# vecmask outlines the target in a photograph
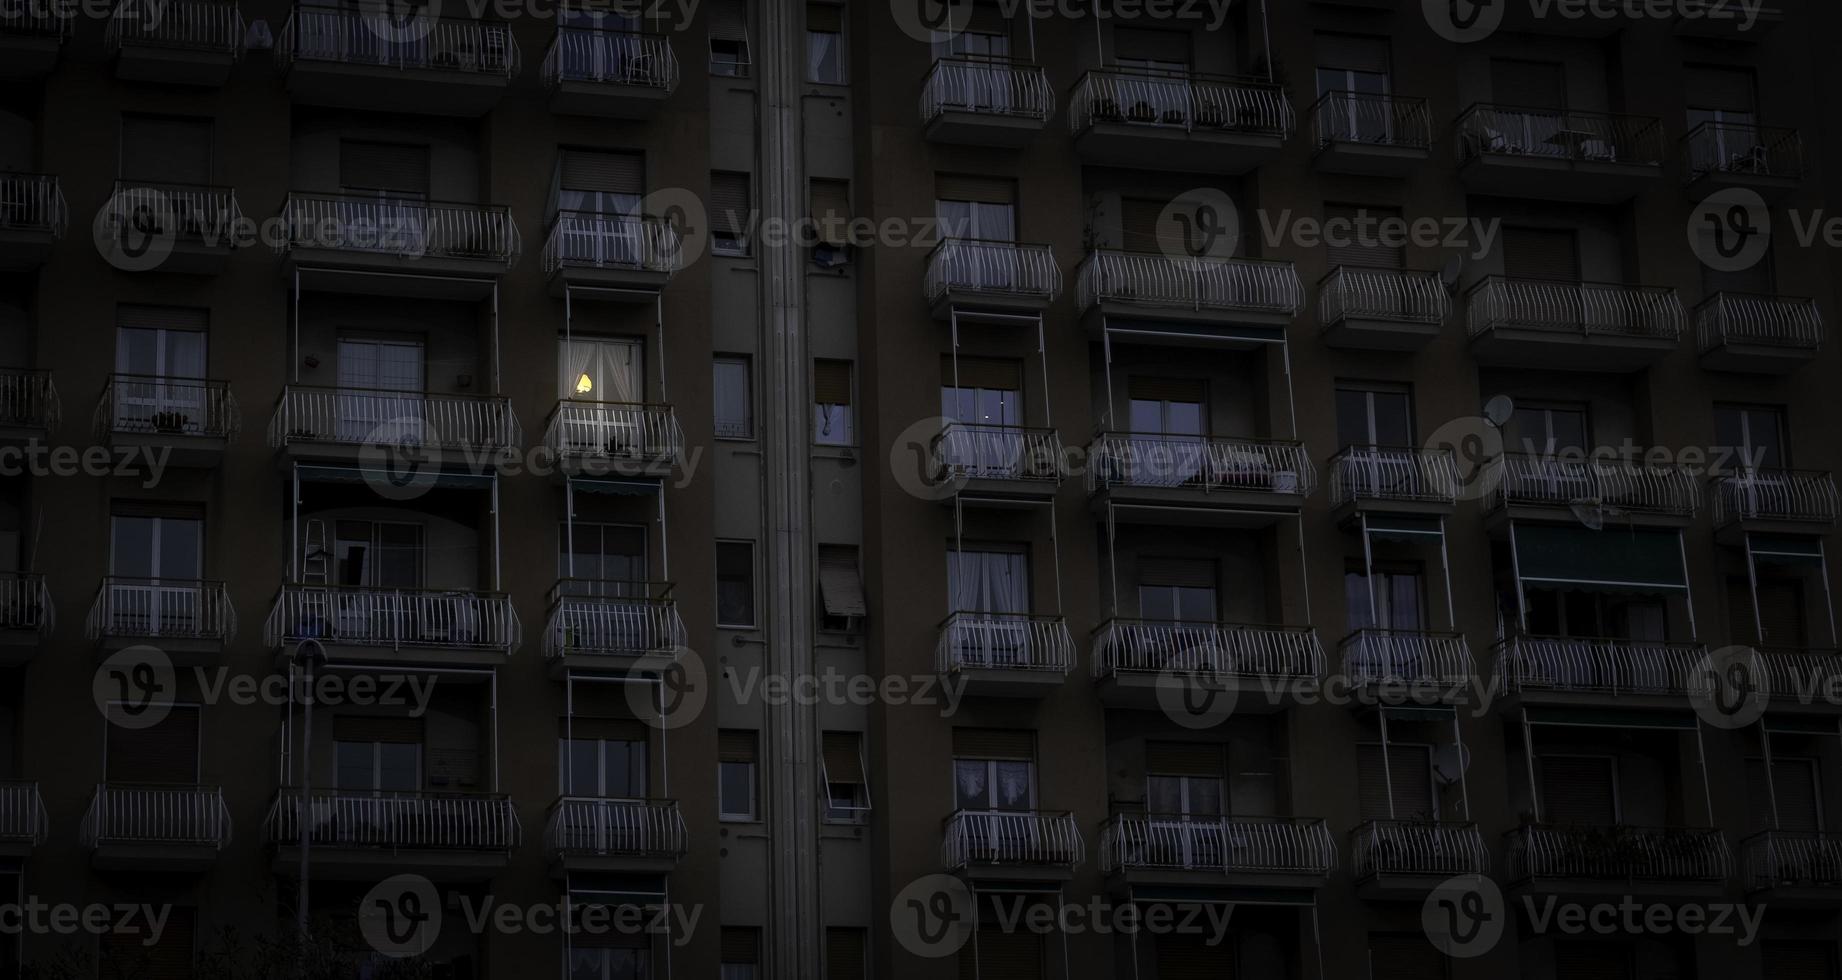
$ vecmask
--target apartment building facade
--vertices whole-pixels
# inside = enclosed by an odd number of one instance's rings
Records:
[[[26,965],[74,955],[103,975],[193,976],[224,935],[289,934],[304,890],[314,929],[371,966],[411,951],[438,976],[699,977],[1835,977],[1840,708],[1794,690],[1827,679],[1837,643],[1825,552],[1838,510],[1827,425],[1834,257],[1799,234],[1832,198],[1818,47],[1836,14],[1800,4],[1746,26],[1684,14],[1522,15],[1475,39],[1413,3],[1319,0],[1179,9],[946,7],[938,20],[872,2],[412,11],[251,1],[0,16],[5,86],[0,187],[8,445],[96,449],[108,474],[37,469],[6,478],[4,839],[22,903],[150,903],[176,910],[157,944],[28,930],[9,953]],[[1763,907],[1758,936],[1556,932],[1531,910],[1625,899],[1653,908]],[[1427,938],[1427,911],[1448,888],[1493,893],[1499,938],[1446,955]],[[1748,718],[1696,707],[1713,650],[1774,682]],[[656,929],[559,931],[532,910],[660,910]],[[1718,231],[1736,197],[1773,223],[1768,257],[1728,255]],[[225,678],[299,678],[333,679],[320,703],[234,695]],[[1335,222],[1433,221],[1432,236],[1326,243]],[[1226,914],[1217,932],[1116,928],[1123,914]],[[943,894],[959,904],[947,944],[908,927]],[[1049,929],[1004,926],[1018,908],[1045,912]]]

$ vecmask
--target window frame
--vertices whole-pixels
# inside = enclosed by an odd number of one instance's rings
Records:
[[[859,399],[855,360],[836,358],[814,358],[812,362],[813,393],[812,410],[812,441],[814,445],[836,448],[852,448],[857,446],[856,405]],[[820,364],[842,365],[847,377],[847,396],[850,400],[842,403],[824,402],[818,400],[817,384]],[[841,420],[842,434],[838,437],[828,437],[822,429],[831,429],[835,420],[827,416],[835,412]]]
[[[723,380],[717,376],[718,367],[724,365],[739,365],[745,387],[743,403],[746,407],[746,417],[742,420],[745,430],[742,434],[726,433],[722,430],[723,419],[716,412],[713,398],[713,438],[724,441],[752,442],[756,440],[756,410],[753,377],[753,356],[746,354],[733,354],[719,353],[712,356],[713,373],[712,377],[713,389],[720,387]]]
[[[758,595],[756,587],[757,555],[756,542],[751,539],[716,539],[716,561],[715,571],[716,603],[715,625],[720,629],[756,629],[760,626]],[[748,622],[726,622],[723,617],[722,593],[724,578],[721,552],[725,546],[746,548],[747,554],[747,572],[745,582],[748,594]]]

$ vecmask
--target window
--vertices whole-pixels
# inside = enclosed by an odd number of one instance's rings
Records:
[[[1617,790],[1617,767],[1614,757],[1599,755],[1542,755],[1537,758],[1538,783],[1541,795],[1541,819],[1544,824],[1601,827],[1616,825],[1620,811]]]
[[[721,957],[720,980],[756,980],[760,975],[759,965],[760,957],[759,948],[760,930],[756,928],[744,928],[724,926],[720,931],[720,949]]]
[[[127,723],[118,713],[105,722],[105,743],[104,778],[106,782],[170,785],[196,785],[199,781],[200,710],[196,705],[173,706],[164,718],[151,725]],[[121,708],[112,706],[111,711],[119,712]]]
[[[955,809],[977,813],[1031,811],[1036,808],[1034,778],[1034,733],[1028,730],[955,728],[953,734]],[[1008,822],[993,822],[985,831],[996,834],[1014,825]],[[977,835],[979,828],[974,826],[971,831]]]
[[[414,421],[423,415],[422,393],[425,389],[425,351],[421,340],[396,337],[339,337],[337,341],[338,431],[346,441],[383,441],[389,444],[421,437],[420,426]]]
[[[417,589],[423,585],[424,529],[418,524],[396,522],[340,520],[335,522],[334,555],[337,585],[356,587]]]
[[[1373,627],[1388,630],[1413,631],[1424,629],[1425,621],[1423,577],[1417,569],[1388,569],[1379,567],[1374,570],[1373,593],[1363,567],[1359,565],[1346,570],[1346,604],[1350,629],[1354,631]]]
[[[1222,745],[1201,743],[1148,742],[1146,748],[1146,808],[1150,814],[1194,816],[1219,816],[1224,813],[1223,758]]]
[[[420,718],[341,716],[334,719],[334,731],[337,787],[341,789],[374,792],[413,792],[423,789],[423,726]]]
[[[840,360],[817,360],[814,364],[814,442],[821,445],[849,446],[855,443],[852,397],[853,391],[852,362]]]
[[[824,631],[843,632],[854,630],[867,611],[862,585],[858,548],[848,545],[819,545],[815,562],[822,605],[819,628]]]
[[[565,339],[559,346],[558,398],[566,399],[632,404],[644,401],[644,375],[643,342],[632,338],[575,338]]]
[[[809,210],[819,244],[813,255],[814,262],[828,267],[842,263],[848,254],[843,250],[849,243],[851,212],[848,181],[813,178],[809,182]]]
[[[1750,469],[1783,469],[1789,466],[1785,414],[1783,408],[1764,406],[1716,405],[1714,411],[1715,445],[1717,451],[1729,454],[1728,460],[1715,460],[1716,464],[1731,470]]]
[[[643,592],[647,574],[646,533],[644,528],[632,525],[579,522],[573,522],[574,541],[570,541],[571,523],[559,524],[558,578],[575,580],[576,594],[615,596],[637,595]]]
[[[1502,240],[1503,274],[1509,278],[1577,283],[1581,278],[1581,266],[1577,232],[1571,229],[1559,229],[1504,226]]]
[[[748,541],[719,541],[716,545],[717,625],[728,627],[751,627],[756,626],[754,584],[754,544]]]
[[[758,819],[758,736],[754,731],[726,730],[719,733],[719,818],[726,821],[753,821]]]
[[[343,191],[370,195],[385,199],[418,202],[428,199],[430,187],[430,148],[425,145],[352,140],[342,140],[340,146],[340,184]]]
[[[1407,389],[1396,387],[1340,386],[1335,391],[1339,448],[1366,447],[1399,448],[1413,447],[1415,443],[1410,393]]]
[[[1529,635],[1589,638],[1609,638],[1657,642],[1667,641],[1667,614],[1663,600],[1653,597],[1531,587],[1526,592]],[[1563,668],[1584,671],[1586,666]]]
[[[1392,237],[1392,229],[1405,227],[1403,213],[1400,208],[1326,203],[1325,211],[1327,233],[1325,237],[1331,267],[1349,266],[1401,270],[1406,266],[1406,252],[1404,243]]]
[[[710,216],[712,231],[712,250],[716,255],[743,256],[750,254],[747,232],[751,219],[751,192],[749,175],[744,173],[714,172],[711,176]]]
[[[204,310],[174,307],[121,306],[118,310],[117,344],[112,405],[117,430],[203,432],[216,423],[218,432],[223,428],[212,419],[205,384],[208,313]]]
[[[838,5],[814,3],[807,5],[807,79],[813,83],[842,85],[846,80],[842,10]]]
[[[1159,558],[1142,558],[1140,562],[1138,595],[1141,618],[1147,622],[1171,626],[1211,625],[1217,621],[1217,582],[1215,562],[1208,560]]]
[[[559,726],[559,774],[561,793],[568,796],[626,799],[646,799],[648,792],[648,743],[644,724],[628,719],[577,718],[565,718]]]
[[[743,0],[719,0],[711,6],[709,43],[710,55],[710,74],[729,77],[746,77],[750,72],[751,59],[749,46],[747,10]]]
[[[933,47],[935,58],[957,58],[962,62],[955,69],[936,75],[940,104],[978,111],[1009,112],[1016,106],[1018,97],[1010,80],[1010,70],[1006,65],[1011,56],[1010,28],[1001,9],[991,3],[972,3],[969,16],[961,16],[960,10],[950,14],[955,24],[965,19],[965,28],[950,34],[935,33]],[[952,5],[963,8],[965,2]]]
[[[822,732],[821,765],[827,804],[824,816],[826,821],[837,823],[858,823],[863,821],[870,809],[869,797],[861,746],[861,736],[854,732]]]
[[[568,148],[560,154],[552,196],[553,210],[562,213],[627,216],[635,213],[645,192],[645,174],[644,157],[639,153]],[[593,235],[597,226],[584,225],[571,230]],[[566,246],[572,257],[589,258],[572,246]],[[629,227],[625,232],[630,237],[634,233]]]
[[[108,628],[116,635],[147,637],[194,634],[209,627],[214,610],[207,607],[207,592],[201,584],[203,522],[195,518],[125,514],[115,514],[111,522],[110,580],[106,583]]]
[[[1506,450],[1534,455],[1551,456],[1564,452],[1585,452],[1590,438],[1590,427],[1586,406],[1576,404],[1546,405],[1518,405],[1505,428]]]
[[[941,224],[940,233],[943,237],[988,242],[1012,242],[1016,240],[1015,187],[1013,181],[989,178],[940,175],[936,179],[936,216]]]
[[[1764,758],[1752,757],[1747,759],[1748,796],[1751,802],[1751,831],[1779,830],[1797,833],[1814,834],[1822,832],[1826,825],[1823,814],[1821,785],[1817,759],[1792,756],[1778,756],[1773,759],[1768,782]]]
[[[1390,90],[1390,53],[1387,39],[1346,35],[1320,34],[1317,39],[1319,53],[1316,77],[1319,96],[1334,94],[1322,118],[1328,125],[1327,138],[1346,141],[1387,142],[1393,138],[1394,112],[1386,100]]]
[[[1028,617],[1031,606],[1028,554],[1021,546],[948,550],[949,608],[956,620],[949,633],[956,662],[963,666],[998,666],[1026,664],[1031,656],[1031,638]]]
[[[1156,435],[1201,436],[1207,432],[1207,409],[1203,382],[1192,379],[1141,377],[1128,378],[1130,430],[1136,434]]]
[[[579,944],[568,946],[569,966],[568,980],[649,980],[654,976],[651,951],[641,946],[628,946],[601,948]],[[643,941],[645,937],[632,937],[616,935],[602,941]]]
[[[1432,749],[1427,745],[1390,742],[1385,757],[1381,743],[1359,743],[1357,749],[1359,802],[1363,819],[1380,820],[1396,819],[1429,821],[1438,819],[1437,795],[1432,778]]]
[[[826,928],[825,980],[863,980],[867,976],[865,959],[866,943],[864,930],[852,928]]]
[[[719,355],[713,360],[714,434],[718,439],[753,439],[752,366],[749,357]]]

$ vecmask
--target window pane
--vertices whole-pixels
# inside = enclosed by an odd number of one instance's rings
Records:
[[[1378,392],[1372,393],[1375,410],[1375,425],[1377,445],[1393,447],[1406,447],[1414,444],[1410,414],[1409,398],[1405,392]]]
[[[754,817],[754,789],[755,767],[752,763],[726,762],[719,765],[720,812],[723,816]]]
[[[717,547],[718,625],[743,626],[754,626],[753,561],[753,549],[751,544],[743,542],[718,542]]]
[[[1221,780],[1187,776],[1188,808],[1186,812],[1192,814],[1213,816],[1222,814],[1222,785]]]
[[[154,518],[117,516],[112,523],[111,573],[115,575],[138,577],[152,577],[154,573],[154,544],[155,522]]]
[[[1216,595],[1214,589],[1198,587],[1178,587],[1176,591],[1178,610],[1178,618],[1185,623],[1208,623],[1216,620]]]
[[[335,746],[336,766],[336,783],[339,789],[374,789],[374,743],[336,742]]]
[[[379,745],[379,790],[412,791],[420,788],[419,770],[420,746],[406,743],[385,743]]]
[[[598,781],[599,761],[599,744],[596,740],[582,739],[559,739],[559,748],[561,756],[560,766],[563,774],[563,791],[564,795],[589,796],[601,795],[601,788]]]
[[[1340,448],[1371,445],[1367,392],[1353,389],[1337,389],[1336,394],[1336,416]]]
[[[960,809],[975,810],[988,810],[992,808],[992,799],[989,782],[989,765],[983,760],[955,760],[956,807]]]
[[[1170,622],[1176,619],[1177,612],[1175,588],[1166,586],[1142,586],[1139,591],[1140,617],[1146,620],[1161,622]]]
[[[752,438],[752,397],[750,389],[751,380],[748,361],[737,358],[718,358],[714,362],[715,435],[725,438]]]

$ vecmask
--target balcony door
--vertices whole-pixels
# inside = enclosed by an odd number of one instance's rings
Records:
[[[1028,616],[1031,607],[1028,556],[1024,549],[954,549],[948,551],[948,583],[950,612],[966,614],[952,632],[957,662],[970,666],[999,666],[1028,662],[1030,638]]]
[[[1015,187],[1012,181],[975,177],[940,175],[936,179],[936,213],[942,238],[977,244],[949,244],[941,247],[952,250],[945,261],[952,286],[971,289],[1011,289],[1022,281],[1019,251],[1003,246],[1017,241]]]
[[[572,727],[575,736],[560,739],[560,774],[562,795],[617,800],[642,801],[648,799],[648,743],[641,724],[602,719],[576,719]]]
[[[941,387],[941,414],[948,423],[958,423],[946,431],[942,448],[942,461],[956,473],[978,477],[1011,478],[1018,476],[1023,451],[1021,427],[1023,418],[1020,363],[1011,359],[961,358],[942,360],[943,375],[949,382]]]
[[[1555,754],[1537,756],[1538,785],[1541,793],[1541,820],[1548,825],[1587,827],[1609,827],[1617,824],[1621,813],[1617,789],[1617,762],[1612,756]]]
[[[1726,468],[1733,470],[1777,470],[1789,467],[1785,417],[1783,409],[1767,406],[1718,405],[1713,411],[1717,451],[1724,451],[1729,457],[1725,462]]]
[[[638,17],[609,10],[595,10],[567,3],[558,9],[559,33],[557,41],[562,78],[569,79],[648,82],[658,74],[658,67],[643,51],[643,39],[637,36],[642,26]]]
[[[1385,758],[1381,743],[1362,743],[1357,746],[1358,788],[1361,816],[1366,820],[1393,820],[1429,823],[1439,819],[1439,807],[1432,774],[1432,749],[1429,745],[1393,743],[1388,744]],[[1435,849],[1441,838],[1434,836],[1424,842],[1424,846]]]
[[[1393,106],[1386,100],[1391,91],[1389,44],[1386,38],[1320,34],[1317,38],[1319,55],[1316,77],[1319,96],[1336,93],[1329,106],[1331,110],[1318,120],[1326,128],[1320,137],[1346,142],[1391,143],[1395,128]]]
[[[1205,399],[1205,386],[1201,380],[1158,377],[1130,377],[1127,384],[1130,451],[1126,465],[1131,466],[1130,482],[1143,485],[1179,486],[1204,480],[1207,467],[1208,408]]]
[[[1785,650],[1800,650],[1808,648],[1808,635],[1804,625],[1806,621],[1804,586],[1801,580],[1791,577],[1767,576],[1732,576],[1727,581],[1730,638],[1736,641],[1750,640],[1765,648]],[[1757,617],[1753,614],[1755,598],[1757,603]]]
[[[1750,833],[1775,830],[1801,834],[1813,834],[1825,831],[1827,825],[1823,815],[1822,792],[1817,759],[1792,756],[1778,756],[1773,759],[1768,782],[1764,758],[1747,758]],[[1827,849],[1813,849],[1818,852],[1826,855]],[[1806,860],[1817,857],[1813,852]]]
[[[1571,229],[1540,228],[1507,226],[1503,230],[1503,274],[1512,279],[1558,282],[1576,284],[1581,281],[1581,265],[1577,232]]]
[[[342,588],[332,594],[330,635],[347,643],[372,644],[431,638],[428,631],[442,627],[448,617],[427,614],[415,593],[423,587],[426,560],[424,527],[418,523],[340,519],[334,522],[333,556],[335,564],[335,584]]]
[[[1339,445],[1346,453],[1339,475],[1358,495],[1374,495],[1395,488],[1408,493],[1418,493],[1424,480],[1417,459],[1403,457],[1399,451],[1416,446],[1411,393],[1404,387],[1341,385],[1334,392]]]
[[[1486,114],[1486,130],[1480,135],[1486,146],[1497,152],[1542,156],[1571,156],[1571,145],[1563,134],[1567,128],[1567,82],[1565,65],[1561,63],[1498,58],[1490,60],[1492,100],[1498,111]]]
[[[961,812],[961,832],[972,861],[1004,861],[1041,855],[1042,839],[1035,813],[1038,807],[1035,782],[1034,733],[1028,730],[955,728],[953,735],[955,809]]]
[[[568,949],[569,964],[567,980],[651,980],[655,976],[651,951],[645,947],[645,936],[630,936],[614,931],[584,932],[580,937],[572,937]]]
[[[1117,76],[1119,110],[1132,122],[1183,125],[1189,121],[1191,99],[1189,75],[1191,62],[1191,40],[1187,31],[1116,27],[1113,32],[1115,64],[1128,72]]]
[[[944,105],[980,111],[1004,113],[1016,108],[1017,100],[1011,84],[1011,42],[995,7],[974,4],[972,19],[967,30],[959,31],[935,43],[935,57],[955,59],[955,63],[944,70],[937,96]]]
[[[1350,631],[1375,630],[1361,638],[1354,652],[1356,662],[1351,666],[1370,676],[1410,678],[1423,675],[1431,665],[1427,664],[1424,631],[1427,627],[1424,577],[1417,569],[1375,568],[1372,580],[1362,567],[1350,567],[1345,574],[1347,620]]]
[[[1685,95],[1688,131],[1699,141],[1690,151],[1700,158],[1695,163],[1722,171],[1766,174],[1770,172],[1770,162],[1758,129],[1758,103],[1755,80],[1751,70],[1708,66],[1688,66]]]
[[[644,598],[647,593],[648,562],[646,528],[636,525],[582,522],[577,520],[573,525],[565,524],[559,526],[558,578],[566,580],[564,589],[567,594],[586,597],[619,598]]]
[[[129,725],[112,722],[106,724],[104,781],[111,784],[145,784],[169,786],[196,786],[199,782],[200,710],[195,706],[175,706],[169,709],[165,717],[151,725]],[[169,818],[155,817],[157,823]],[[182,823],[184,818],[171,818]]]
[[[420,340],[342,337],[337,345],[338,431],[343,442],[377,442],[387,445],[419,443],[422,438],[423,396],[425,389],[425,348]]]
[[[1508,462],[1505,474],[1505,490],[1515,495],[1561,504],[1593,497],[1599,484],[1588,470],[1586,454],[1591,438],[1590,420],[1586,406],[1577,404],[1531,405],[1517,406],[1504,429],[1505,451],[1522,457]]]
[[[636,338],[574,338],[564,339],[559,345],[559,367],[558,398],[570,403],[558,409],[563,443],[576,451],[630,456],[657,442],[648,431],[647,417],[640,408],[644,400],[644,344]]]
[[[122,377],[115,382],[111,402],[117,431],[206,432],[209,425],[203,381],[206,369],[206,315],[204,310],[155,307],[124,307],[118,314],[115,372]]]
[[[429,246],[427,219],[431,184],[431,148],[425,144],[380,142],[365,140],[340,140],[339,184],[345,199],[337,203],[335,215],[344,238],[353,245],[415,257],[423,256]]]
[[[1137,596],[1143,641],[1149,648],[1145,653],[1146,666],[1182,670],[1209,670],[1223,668],[1214,630],[1220,618],[1219,597],[1215,562],[1208,560],[1165,558],[1140,558]]]
[[[205,593],[201,587],[203,522],[195,518],[116,514],[111,520],[110,591],[108,606],[111,630],[116,634],[149,637],[168,635],[193,635],[210,626]]]
[[[423,754],[421,722],[417,719],[352,717],[335,719],[336,786],[339,790],[364,795],[380,796],[395,793],[412,793],[420,791],[423,785]]]
[[[1222,867],[1228,844],[1224,839],[1225,791],[1223,746],[1212,744],[1169,743],[1151,742],[1146,745],[1145,805],[1147,812],[1146,858],[1155,865],[1191,868]]]
[[[642,237],[640,207],[645,191],[644,157],[635,153],[565,148],[559,162],[553,194],[560,261],[598,265],[642,266],[653,256]]]

